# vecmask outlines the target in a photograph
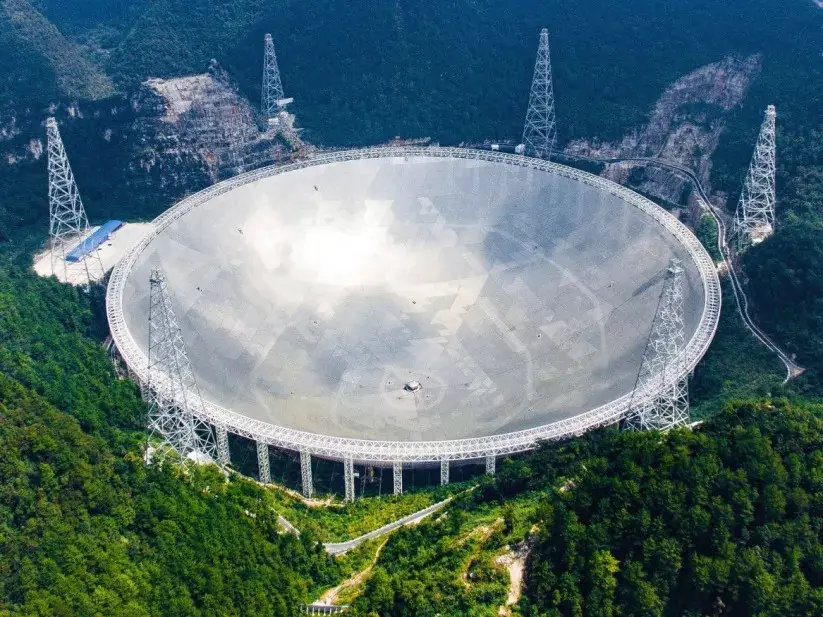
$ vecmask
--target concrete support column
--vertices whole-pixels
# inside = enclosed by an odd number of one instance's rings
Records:
[[[440,482],[442,487],[449,484],[449,461],[446,457],[440,460]]]
[[[393,461],[393,493],[396,495],[402,494],[402,467],[403,469],[402,461]]]
[[[485,473],[490,475],[494,475],[495,473],[496,458],[495,455],[487,455],[485,462]]]
[[[271,483],[269,453],[268,444],[260,441],[256,443],[257,447],[257,451],[259,471],[259,481],[262,483],[267,484]]]
[[[304,497],[311,498],[313,491],[313,487],[311,461],[311,456],[309,452],[305,450],[301,450],[300,453],[301,476],[302,482],[302,493]]]
[[[345,502],[353,502],[355,499],[354,476],[354,471],[353,460],[349,457],[345,457],[343,461],[344,467]]]
[[[222,425],[216,425],[215,427],[217,451],[218,463],[221,467],[227,467],[230,463],[230,456],[228,438],[228,433],[226,427]]]

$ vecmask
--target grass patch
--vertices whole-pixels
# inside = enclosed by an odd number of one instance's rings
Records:
[[[724,260],[718,248],[718,228],[714,217],[709,214],[703,214],[698,223],[695,230],[695,234],[716,264]]]

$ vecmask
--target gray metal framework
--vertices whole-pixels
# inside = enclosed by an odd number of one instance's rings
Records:
[[[449,473],[450,469],[449,465],[449,461],[446,457],[440,460],[440,480],[441,486],[446,486],[449,482]]]
[[[215,427],[217,452],[218,462],[221,467],[225,467],[230,464],[230,455],[228,439],[228,432],[225,426],[217,424]]]
[[[548,30],[544,27],[540,34],[540,38],[529,99],[529,104],[526,116],[522,141],[525,155],[549,159],[554,148],[557,136],[549,44]]]
[[[87,284],[102,277],[104,270],[99,255],[94,251],[75,264],[66,261],[67,253],[90,233],[88,221],[76,183],[64,147],[55,118],[51,117],[46,120],[49,213],[50,219],[49,229],[52,273],[57,275],[58,261],[63,270],[64,280],[69,281],[69,275],[77,272],[84,273]]]
[[[355,499],[354,474],[354,463],[351,457],[346,456],[343,460],[344,466],[344,479],[345,501],[349,502],[353,502]]]
[[[280,102],[285,98],[271,34],[267,33],[264,39],[264,63],[262,85],[262,90],[261,111],[267,120],[273,119],[277,114],[280,108]]]
[[[271,483],[269,448],[267,443],[259,441],[256,444],[259,474],[259,481],[262,483],[267,484]]]
[[[684,372],[691,371],[705,353],[716,331],[721,305],[720,286],[714,263],[697,238],[680,222],[651,201],[613,182],[588,173],[544,160],[499,152],[453,148],[388,147],[334,152],[284,166],[263,168],[234,177],[188,197],[158,217],[144,237],[128,250],[112,272],[107,294],[107,314],[112,335],[119,352],[141,381],[147,377],[146,357],[134,340],[127,326],[123,310],[123,291],[126,280],[139,255],[157,235],[173,222],[191,210],[219,195],[266,177],[295,170],[334,162],[385,157],[393,157],[400,161],[407,157],[423,156],[487,161],[551,172],[612,194],[642,211],[674,236],[686,250],[700,273],[704,296],[704,306],[697,328],[685,348]],[[614,424],[624,418],[630,406],[657,395],[657,384],[645,384],[636,390],[581,415],[533,428],[489,436],[439,441],[383,441],[346,438],[307,432],[279,426],[245,416],[205,400],[201,418],[207,422],[224,425],[233,433],[278,447],[307,452],[314,456],[386,467],[397,461],[408,463],[439,462],[443,460],[479,460],[491,455],[504,455],[529,450],[542,441],[566,438],[596,427]],[[351,495],[353,498],[353,470]]]
[[[402,461],[393,461],[393,494],[398,495],[402,494],[403,490],[402,485],[402,473],[403,465]]]
[[[305,450],[301,450],[300,453],[302,492],[303,496],[307,498],[311,498],[313,493],[313,483],[311,461],[311,454]]]
[[[485,473],[489,475],[494,475],[496,470],[496,458],[494,454],[486,455],[485,462]]]
[[[740,197],[735,215],[734,228],[738,249],[742,250],[752,244],[763,240],[774,231],[776,194],[775,189],[776,163],[776,154],[775,131],[776,111],[774,105],[768,105],[750,165]]]
[[[685,344],[685,332],[683,302],[683,284],[684,270],[679,259],[673,259],[668,271],[639,371],[635,391],[639,391],[642,386],[648,385],[657,391],[657,395],[632,405],[623,427],[627,430],[656,430],[663,431],[689,424],[688,373],[684,370],[685,364],[684,348]]]
[[[185,347],[167,289],[165,277],[161,269],[152,269],[150,284],[149,339],[146,377],[150,399],[148,427],[151,434],[161,439],[177,453],[181,459],[192,458],[200,462],[217,460],[217,450],[210,426],[204,420],[204,406]]]

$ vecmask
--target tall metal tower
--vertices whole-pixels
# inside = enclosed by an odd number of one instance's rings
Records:
[[[739,200],[735,216],[735,232],[738,249],[742,250],[764,239],[773,232],[775,221],[775,186],[776,164],[775,125],[776,113],[774,105],[768,105],[755,149]]]
[[[628,430],[655,430],[664,431],[689,423],[688,375],[686,370],[683,298],[683,282],[684,272],[679,259],[673,259],[669,267],[639,371],[633,396],[649,389],[655,390],[657,395],[636,405],[632,400],[629,413],[624,422],[624,428]]]
[[[218,460],[218,451],[211,428],[197,416],[203,412],[203,403],[168,293],[165,276],[161,269],[152,269],[150,276],[149,342],[148,353],[148,389],[150,406],[148,427],[149,431],[169,444],[184,462],[188,457],[201,462]]]
[[[540,34],[540,41],[536,59],[522,141],[525,155],[541,158],[549,158],[556,141],[556,128],[554,102],[549,46],[549,38],[548,31],[545,27]]]
[[[87,284],[102,277],[104,271],[101,260],[96,251],[92,251],[78,262],[66,262],[66,255],[89,234],[88,221],[64,147],[55,118],[51,117],[46,120],[47,135],[48,177],[48,188],[50,223],[49,228],[52,274],[56,275],[60,269],[66,282],[76,282],[78,276],[85,279]]]
[[[263,74],[261,110],[267,120],[270,120],[276,117],[280,106],[279,101],[285,100],[285,97],[280,75],[273,42],[271,35],[268,32],[265,36],[264,67]]]

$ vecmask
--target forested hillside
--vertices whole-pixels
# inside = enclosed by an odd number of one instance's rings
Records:
[[[518,604],[519,614],[530,617],[694,617],[706,615],[812,617],[823,613],[823,495],[819,486],[823,467],[823,425],[819,408],[780,401],[735,404],[713,418],[699,432],[680,430],[667,434],[598,431],[563,444],[552,444],[499,470],[498,477],[462,499],[444,517],[394,535],[382,550],[368,582],[354,604],[354,614],[390,616],[435,615],[497,615],[506,598],[508,582],[497,557],[527,537],[530,550],[524,599]]]
[[[552,34],[552,57],[561,144],[573,138],[614,139],[642,123],[664,88],[686,73],[728,55],[761,54],[763,68],[741,108],[734,111],[714,159],[713,182],[735,198],[765,104],[777,104],[781,172],[785,180],[820,156],[820,84],[823,80],[823,12],[808,0],[792,0],[777,4],[763,0],[691,0],[661,4],[647,0],[630,0],[605,10],[598,0],[526,0],[514,4],[497,0],[394,2],[334,0],[271,3],[258,0],[163,0],[134,2],[91,0],[2,0],[0,14],[0,151],[0,248],[15,248],[10,242],[23,240],[27,251],[46,216],[44,159],[36,153],[43,140],[42,118],[53,112],[64,122],[63,132],[92,220],[108,216],[153,216],[183,191],[200,187],[196,182],[166,190],[180,178],[154,177],[154,167],[134,167],[134,151],[147,137],[131,133],[134,116],[130,100],[142,79],[204,71],[210,59],[215,57],[253,102],[259,99],[263,32],[274,34],[286,93],[296,99],[292,107],[308,141],[335,146],[381,142],[396,135],[431,138],[445,144],[492,138],[517,140],[520,135],[539,28],[548,25]]]
[[[823,367],[823,229],[817,221],[808,219],[790,225],[747,255],[745,261],[750,290],[756,306],[758,321],[804,363],[818,373]],[[817,199],[818,207],[823,204],[823,193]]]
[[[141,457],[145,409],[133,383],[117,380],[102,347],[88,336],[95,329],[88,298],[67,287],[22,273],[0,271],[0,615],[64,616],[101,615],[144,617],[151,615],[293,615],[320,585],[332,583],[340,570],[306,533],[299,539],[279,531],[272,497],[249,481],[227,481],[216,468],[181,470],[170,465],[146,467]]]
[[[532,485],[546,483],[562,474],[571,480],[568,490],[556,492],[542,507],[542,524],[531,560],[524,615],[652,616],[743,615],[819,615],[823,610],[823,502],[819,482],[823,468],[823,422],[814,414],[820,411],[777,402],[739,405],[713,418],[700,432],[679,431],[662,436],[651,433],[594,436],[573,448],[548,448],[522,465],[519,474]]]
[[[396,135],[429,137],[447,143],[491,137],[516,139],[520,134],[538,31],[545,24],[552,33],[553,65],[562,140],[578,137],[614,138],[642,121],[664,88],[687,72],[728,55],[764,54],[764,72],[745,108],[758,111],[770,101],[785,113],[805,115],[812,103],[814,78],[820,78],[823,61],[819,56],[823,13],[808,0],[792,0],[777,4],[763,0],[690,0],[660,4],[646,0],[629,0],[605,9],[598,0],[526,0],[514,4],[495,0],[396,2],[332,0],[270,3],[259,0],[158,0],[152,3],[55,0],[3,0],[6,8],[28,5],[31,16],[38,11],[126,93],[147,77],[202,72],[211,57],[227,66],[253,101],[259,97],[262,35],[268,30],[275,36],[286,93],[295,97],[300,119],[316,141],[337,145],[381,141]],[[36,81],[20,78],[17,70],[7,92],[10,99],[53,102],[53,96],[31,98],[37,87],[53,82],[64,98],[78,98],[45,69]],[[53,52],[15,30],[2,50],[26,49],[29,63],[66,66]]]

